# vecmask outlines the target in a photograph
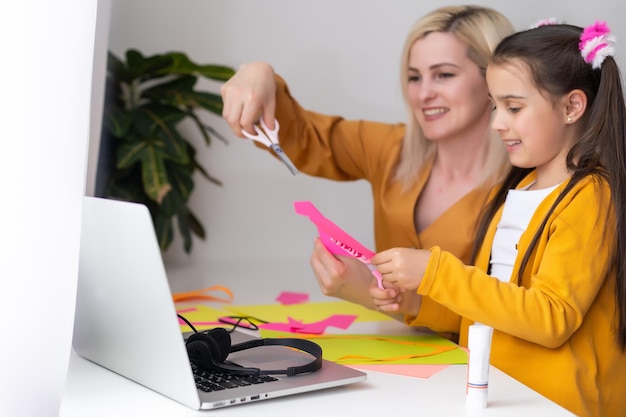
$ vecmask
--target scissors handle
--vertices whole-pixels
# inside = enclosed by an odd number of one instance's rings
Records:
[[[279,124],[276,118],[274,122],[275,126],[274,129],[270,129],[265,123],[263,119],[260,120],[261,128],[256,123],[253,127],[256,134],[249,133],[244,128],[242,130],[243,135],[248,138],[259,142],[269,147],[273,144],[278,144],[278,136]]]
[[[275,153],[287,167],[293,175],[297,175],[299,172],[295,166],[287,156],[280,146],[278,140],[279,123],[275,118],[274,122],[275,128],[270,130],[262,118],[260,122],[262,128],[260,128],[255,123],[254,127],[256,135],[251,134],[243,129],[242,132],[247,138],[260,142],[272,149]]]
[[[269,128],[265,123],[262,117],[260,121],[263,130],[273,143],[278,143],[278,137],[279,123],[277,119],[274,119],[274,129],[269,129]]]
[[[255,125],[254,127],[256,134],[252,134],[246,131],[247,130],[242,130],[243,135],[249,139],[259,142],[268,147],[272,144],[270,140],[265,134],[259,127]]]

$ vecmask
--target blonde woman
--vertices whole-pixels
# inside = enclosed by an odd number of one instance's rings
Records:
[[[401,58],[401,85],[408,115],[407,123],[390,124],[361,120],[347,120],[339,116],[325,115],[302,108],[291,95],[285,82],[268,63],[255,62],[242,65],[221,90],[224,103],[223,116],[236,135],[243,138],[242,130],[252,132],[260,116],[271,129],[275,117],[280,123],[282,148],[302,173],[339,181],[364,179],[370,182],[373,198],[376,251],[397,247],[428,248],[436,244],[467,262],[470,258],[477,220],[490,187],[508,172],[508,159],[502,144],[489,128],[492,111],[484,73],[493,50],[502,38],[514,31],[507,17],[492,9],[478,6],[452,6],[437,9],[418,20],[408,34]],[[323,294],[375,308],[368,291],[374,277],[366,267],[353,259],[333,256],[318,239],[315,243],[310,262]],[[409,293],[400,293],[396,301],[400,308],[394,314],[401,315],[403,306],[419,301]],[[423,307],[429,301],[420,300]]]

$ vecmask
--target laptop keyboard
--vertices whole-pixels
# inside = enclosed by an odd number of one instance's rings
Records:
[[[192,369],[197,388],[205,392],[219,391],[225,389],[236,388],[242,386],[255,385],[278,380],[278,379],[268,375],[240,375],[221,370],[205,370],[192,363]]]

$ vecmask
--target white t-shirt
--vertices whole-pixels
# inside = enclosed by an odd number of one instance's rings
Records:
[[[538,206],[544,199],[549,194],[559,185],[547,188],[535,190],[519,189],[513,189],[509,190],[505,201],[501,219],[497,226],[496,232],[494,238],[491,255],[491,270],[490,275],[496,277],[504,282],[509,282],[511,277],[513,266],[516,260],[518,254],[517,247],[518,242],[522,234],[526,229],[532,217]]]

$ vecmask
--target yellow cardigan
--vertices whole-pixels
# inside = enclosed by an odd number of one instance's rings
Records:
[[[431,249],[432,255],[418,293],[429,297],[453,311],[462,319],[460,326],[460,343],[466,347],[468,326],[475,320],[494,327],[491,360],[493,365],[579,416],[626,416],[626,354],[617,346],[615,335],[616,309],[614,289],[614,275],[607,265],[614,247],[613,235],[615,228],[614,216],[609,214],[610,192],[606,183],[589,177],[578,183],[559,204],[551,215],[523,275],[521,287],[516,284],[520,261],[536,231],[564,184],[556,188],[537,208],[526,231],[517,243],[519,256],[514,267],[510,284],[486,275],[494,235],[502,210],[493,219],[474,268],[467,266],[451,254],[436,246]],[[418,317],[406,319],[411,325],[423,325],[435,320],[441,325],[445,320],[454,331],[459,321],[450,314],[444,318],[436,308],[422,309]],[[519,186],[527,185],[536,178],[534,171]]]
[[[376,251],[397,247],[429,248],[438,245],[468,263],[471,254],[477,218],[488,193],[486,189],[473,190],[462,198],[426,229],[417,235],[414,223],[414,206],[431,172],[431,163],[426,164],[421,170],[418,181],[410,190],[403,192],[401,186],[394,178],[395,168],[398,161],[405,129],[405,124],[389,124],[358,120],[346,120],[338,116],[329,116],[305,110],[292,97],[284,81],[280,76],[276,76],[277,88],[276,117],[280,124],[280,145],[301,172],[314,176],[340,181],[367,180],[371,185],[373,204]]]

